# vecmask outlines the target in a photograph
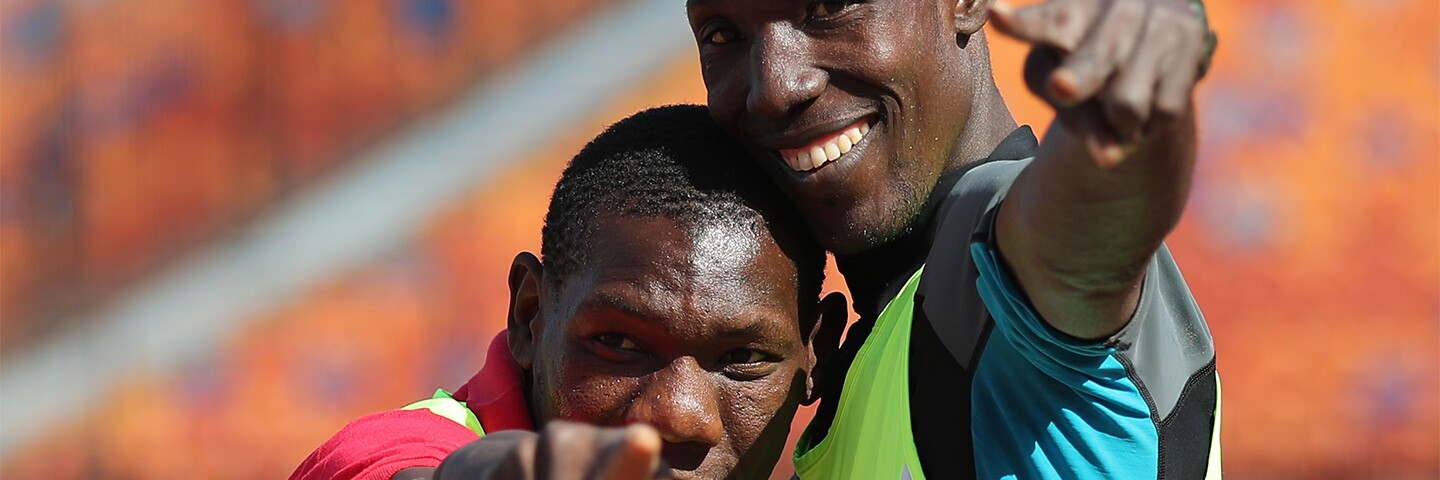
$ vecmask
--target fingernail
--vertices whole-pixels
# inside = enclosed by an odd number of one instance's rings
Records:
[[[1119,145],[1113,143],[1102,147],[1102,168],[1114,168],[1120,164],[1124,159],[1126,155],[1126,150]]]
[[[1078,102],[1076,92],[1078,88],[1078,79],[1075,74],[1064,68],[1059,68],[1052,73],[1048,84],[1048,89],[1052,100],[1064,106],[1072,106]]]
[[[635,451],[643,453],[649,453],[658,452],[661,447],[658,432],[648,425],[642,424],[633,424],[627,427],[626,440],[631,447]]]

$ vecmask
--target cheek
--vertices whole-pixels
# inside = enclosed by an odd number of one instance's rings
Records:
[[[739,133],[740,122],[746,111],[747,96],[750,90],[750,82],[751,76],[746,66],[749,59],[735,58],[731,55],[716,55],[716,59],[701,59],[702,79],[707,91],[707,105],[716,123],[733,134]]]
[[[776,416],[786,412],[788,402],[798,402],[799,398],[794,395],[795,380],[801,376],[796,368],[798,365],[787,367],[789,373],[772,375],[764,379],[750,382],[735,382],[727,387],[722,397],[726,411],[725,419],[727,432],[737,453],[742,455],[757,443],[767,427]],[[788,425],[790,419],[783,419]]]
[[[636,387],[634,379],[608,375],[580,366],[572,365],[559,371],[550,396],[554,401],[555,418],[559,419],[603,425],[618,425],[623,423],[625,408],[633,398]]]
[[[707,106],[712,117],[718,125],[732,134],[736,134],[737,122],[744,107],[744,97],[741,89],[736,87],[737,80],[733,79],[718,79],[713,82],[707,79]]]

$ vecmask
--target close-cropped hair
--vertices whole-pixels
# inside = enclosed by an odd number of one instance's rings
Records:
[[[713,120],[704,106],[672,105],[644,110],[612,125],[578,152],[572,159],[555,187],[542,231],[542,254],[547,281],[558,284],[587,265],[597,217],[608,215],[645,218],[664,217],[686,228],[718,225],[767,230],[796,267],[796,283],[802,306],[813,304],[820,292],[825,262],[824,250],[813,240],[797,210],[736,141],[729,137]]]

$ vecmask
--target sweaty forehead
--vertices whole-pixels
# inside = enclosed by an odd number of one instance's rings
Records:
[[[715,282],[724,279],[746,279],[742,283],[768,287],[772,283],[793,284],[794,266],[758,218],[753,221],[739,218],[680,221],[661,216],[600,215],[592,236],[591,271],[603,279],[620,280],[624,279],[690,283],[701,281]]]
[[[704,221],[690,225],[663,217],[642,218],[607,215],[597,219],[590,252],[591,265],[584,268],[593,280],[592,291],[627,292],[616,299],[633,304],[630,308],[664,316],[705,314],[727,317],[746,317],[758,315],[794,316],[798,310],[795,266],[763,227],[740,221]]]
[[[741,225],[736,225],[731,222],[716,222],[688,228],[688,251],[686,255],[688,266],[698,275],[703,277],[724,278],[733,277],[742,279],[751,275],[753,271],[759,269],[764,256],[767,252],[764,247],[775,245],[768,235],[761,235]]]

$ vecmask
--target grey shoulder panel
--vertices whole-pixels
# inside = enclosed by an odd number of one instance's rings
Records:
[[[975,167],[958,181],[937,213],[938,220],[926,262],[926,268],[918,290],[924,298],[923,308],[937,336],[962,367],[972,368],[988,319],[983,302],[974,286],[979,274],[969,255],[969,245],[977,232],[988,230],[988,219],[1020,172],[1029,164],[1031,159],[994,161]]]
[[[1033,159],[991,162],[974,168],[958,181],[937,213],[938,220],[919,291],[925,300],[922,306],[940,340],[963,367],[972,368],[977,356],[981,338],[990,320],[975,285],[979,274],[969,254],[969,244],[978,236],[989,236],[995,212],[1015,179]],[[1166,418],[1179,402],[1187,383],[1195,373],[1212,367],[1215,357],[1212,338],[1203,317],[1168,248],[1162,245],[1148,269],[1139,304],[1131,322],[1108,341],[1129,365],[1140,388],[1146,390],[1156,410],[1158,420]]]
[[[1129,323],[1108,341],[1127,362],[1139,387],[1149,395],[1157,414],[1157,421],[1167,418],[1178,403],[1187,384],[1195,373],[1210,368],[1215,358],[1213,341],[1202,314],[1167,247],[1162,245],[1148,268],[1136,312]]]

